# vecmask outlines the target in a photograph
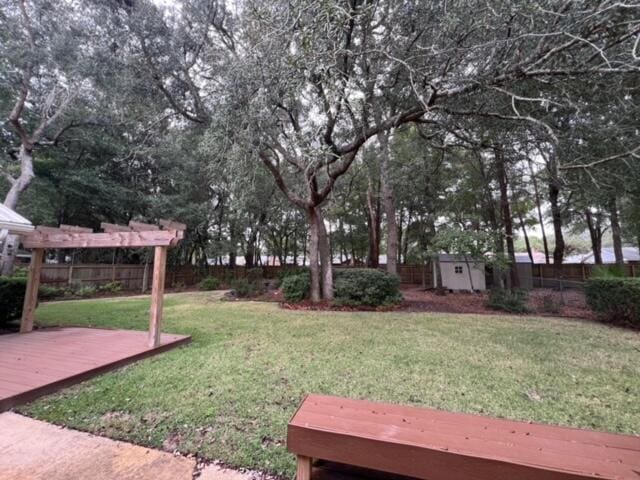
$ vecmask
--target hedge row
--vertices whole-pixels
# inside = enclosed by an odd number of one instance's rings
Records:
[[[21,317],[27,281],[26,278],[18,277],[0,277],[0,326],[6,325],[10,321],[17,319]]]
[[[371,269],[334,270],[334,301],[337,305],[356,306],[377,306],[392,305],[402,301],[402,296],[400,292],[400,281],[399,277],[379,270]],[[303,274],[287,276],[282,282],[283,296],[288,302],[300,302],[309,298],[310,292],[310,276],[308,272]]]
[[[588,280],[585,289],[586,299],[590,308],[602,316],[605,320],[629,322],[640,326],[640,278],[611,278],[597,278]]]

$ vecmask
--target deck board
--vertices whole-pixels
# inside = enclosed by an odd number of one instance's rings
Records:
[[[147,342],[147,331],[114,330],[70,327],[37,330],[27,334],[9,334],[0,336],[0,412],[103,373],[190,342],[190,336],[163,333],[159,347],[149,348]]]
[[[320,395],[308,395],[288,425],[287,449],[298,455],[432,480],[485,480],[489,478],[517,478],[521,480],[640,479],[640,437],[490,418],[482,416],[446,412],[430,409],[388,404]]]

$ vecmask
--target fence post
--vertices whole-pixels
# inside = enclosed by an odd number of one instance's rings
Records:
[[[69,286],[71,286],[73,282],[73,263],[71,263],[68,268],[68,277],[67,282]]]

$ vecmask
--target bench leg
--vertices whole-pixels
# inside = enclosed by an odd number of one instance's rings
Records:
[[[311,480],[312,463],[312,459],[309,457],[298,455],[297,458],[297,471],[296,480]]]

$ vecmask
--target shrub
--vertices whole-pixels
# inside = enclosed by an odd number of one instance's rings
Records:
[[[38,295],[40,300],[50,300],[61,297],[65,296],[65,289],[63,288],[53,287],[45,285],[41,285],[39,288],[39,292]]]
[[[334,291],[335,303],[339,305],[354,306],[381,306],[397,304],[402,301],[402,296],[400,292],[400,280],[398,276],[389,274],[380,270],[372,269],[348,269],[335,272],[334,287]]]
[[[500,310],[512,313],[525,313],[528,311],[527,304],[528,294],[526,290],[520,289],[509,290],[503,289],[492,289],[489,293],[487,304],[488,307],[496,310]]]
[[[256,282],[263,279],[263,269],[259,267],[255,267],[247,269],[246,274],[246,278],[250,283],[255,282]]]
[[[250,281],[245,278],[241,278],[233,281],[231,285],[233,290],[238,297],[249,297],[258,294],[262,292],[261,282],[255,281]]]
[[[86,297],[90,297],[94,295],[95,295],[98,290],[95,286],[89,285],[85,285],[87,286],[82,286],[78,287],[75,291],[75,295],[85,298]]]
[[[123,290],[123,286],[121,282],[117,281],[113,281],[102,285],[98,287],[98,290],[104,292],[117,293],[122,291]]]
[[[285,276],[282,281],[282,289],[285,300],[289,302],[300,302],[308,298],[310,294],[310,275],[308,272],[294,275]]]
[[[606,320],[629,322],[640,326],[640,278],[619,278],[611,277],[609,278],[593,278],[587,281],[585,291],[587,303],[591,309],[602,316]]]
[[[25,278],[19,277],[0,277],[0,325],[3,325],[13,320],[21,317],[26,287],[27,282]]]
[[[285,266],[279,274],[279,278],[281,282],[286,278],[292,276],[296,276],[305,274],[310,276],[310,271],[309,267],[303,266]]]
[[[623,268],[618,265],[601,265],[594,268],[591,277],[594,278],[623,278],[626,276]]]
[[[199,289],[207,291],[214,290],[218,289],[220,286],[220,280],[214,277],[205,277],[199,284]]]

